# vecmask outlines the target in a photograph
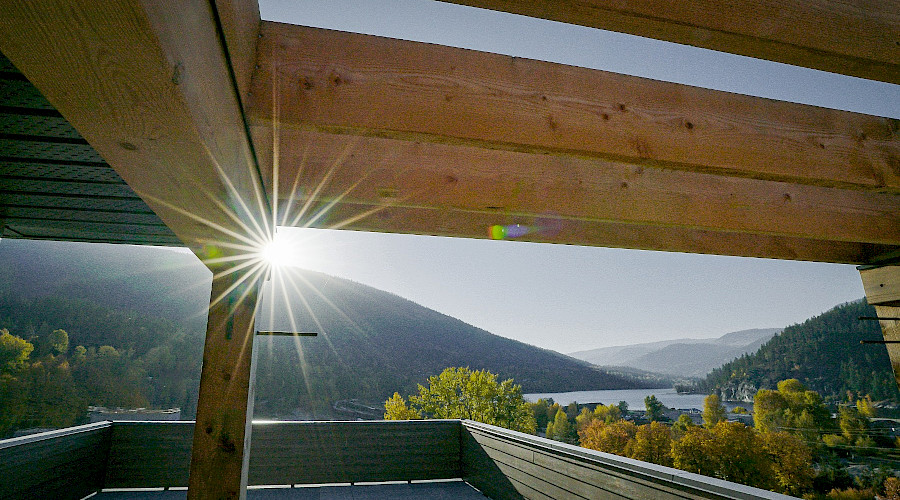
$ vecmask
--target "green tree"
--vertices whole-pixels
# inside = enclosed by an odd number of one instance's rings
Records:
[[[419,384],[419,394],[410,397],[410,406],[427,418],[469,419],[526,433],[534,433],[536,425],[532,412],[522,395],[521,386],[514,384],[511,378],[498,383],[494,374],[484,370],[473,371],[468,368],[452,367],[444,370],[440,375],[429,377],[427,387]]]
[[[559,409],[552,423],[549,423],[546,432],[546,438],[564,442],[571,444],[577,444],[577,435],[569,421],[567,414],[563,409]]]
[[[48,343],[51,353],[57,355],[65,354],[68,352],[69,342],[68,334],[65,330],[57,329],[50,333],[48,337]]]
[[[649,424],[641,426],[637,429],[632,447],[631,458],[660,465],[669,466],[673,466],[673,460],[671,452],[672,446],[672,434],[670,428],[664,424],[654,421]]]
[[[409,408],[405,400],[399,393],[395,392],[393,396],[384,403],[385,409],[384,420],[408,420],[421,419],[422,417],[418,411]]]
[[[651,421],[658,421],[663,419],[663,413],[666,409],[664,405],[657,399],[655,395],[650,395],[645,398],[646,417]]]
[[[576,423],[576,429],[580,430],[587,426],[595,417],[594,413],[589,409],[584,406],[579,414],[575,419]]]
[[[689,415],[685,414],[681,414],[677,420],[673,423],[672,428],[673,436],[678,439],[685,435],[688,429],[695,426],[694,422]]]
[[[712,428],[718,423],[726,420],[726,409],[722,404],[718,395],[714,393],[712,393],[705,398],[704,402],[703,419],[704,425],[708,428]]]
[[[594,418],[598,419],[607,423],[611,423],[621,419],[623,414],[620,406],[609,404],[611,405],[605,406],[599,403],[594,410]],[[627,409],[627,402],[625,406]]]
[[[31,353],[34,349],[33,345],[27,341],[17,336],[11,335],[5,328],[0,331],[0,372],[4,372],[11,373],[25,368],[27,362]]]
[[[548,411],[550,404],[546,399],[541,398],[537,402],[529,403],[531,410],[536,422],[536,429],[545,429],[549,422]]]

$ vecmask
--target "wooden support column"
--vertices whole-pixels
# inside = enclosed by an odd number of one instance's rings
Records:
[[[258,287],[255,276],[236,272],[218,278],[214,277],[210,304],[191,461],[188,494],[188,499],[244,499],[246,495],[254,395],[255,366],[253,345]]]
[[[861,269],[860,273],[868,302],[874,306],[878,317],[887,319],[879,320],[885,341],[900,342],[900,322],[895,318],[900,318],[900,265],[892,265],[867,269]],[[898,386],[900,386],[900,343],[886,343],[887,349]]]

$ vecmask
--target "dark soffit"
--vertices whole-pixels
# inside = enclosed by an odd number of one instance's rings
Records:
[[[50,103],[4,55],[0,54],[0,209],[1,237],[8,238],[174,246],[183,246],[180,240]]]

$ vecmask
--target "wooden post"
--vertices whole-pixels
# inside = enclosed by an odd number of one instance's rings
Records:
[[[244,499],[246,495],[253,409],[255,368],[253,342],[258,287],[256,277],[237,272],[213,280],[206,339],[205,344],[190,471],[188,499]]]
[[[868,302],[873,305],[879,318],[900,318],[900,264],[880,267],[868,268],[861,268],[860,273]],[[882,329],[884,340],[889,341],[900,341],[900,320],[894,319],[879,320]],[[897,383],[900,388],[900,343],[887,343],[886,346]]]

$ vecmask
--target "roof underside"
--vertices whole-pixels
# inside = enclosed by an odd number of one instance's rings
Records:
[[[92,242],[181,246],[181,242],[175,235],[99,154],[6,57],[0,54],[0,220],[2,224],[2,237]]]
[[[247,252],[270,239],[275,219],[285,225],[486,239],[497,228],[511,228],[522,241],[860,264],[882,264],[900,259],[900,120],[771,100],[484,52],[260,21],[255,0],[162,4],[132,0],[111,5],[87,0],[43,0],[11,4],[0,18],[0,49],[22,72],[3,60],[0,144],[0,207],[5,237],[187,246],[200,256]],[[866,33],[897,32],[894,10],[876,2],[859,12],[829,6],[824,14],[804,1],[790,3],[788,18],[748,2],[733,12],[712,1],[679,3],[671,19],[619,12],[610,0],[537,2],[547,8],[518,12],[518,2],[474,0],[468,4],[643,35],[891,82],[900,67],[900,54],[893,38],[871,37]],[[641,0],[632,6],[657,13],[654,0]],[[685,21],[697,22],[699,31],[682,32]],[[690,33],[711,34],[698,42]]]

